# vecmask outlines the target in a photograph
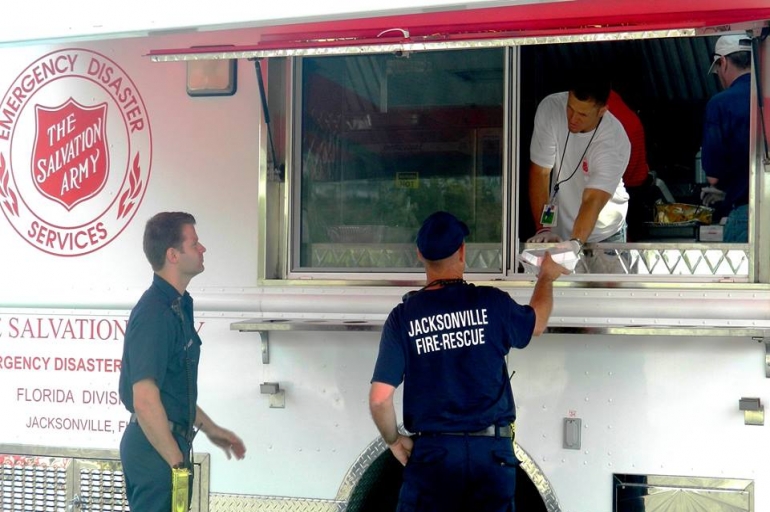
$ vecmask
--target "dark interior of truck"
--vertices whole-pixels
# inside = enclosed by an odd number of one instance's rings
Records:
[[[654,219],[653,206],[656,201],[665,199],[653,176],[662,181],[677,202],[700,205],[700,190],[705,184],[704,176],[698,172],[696,163],[701,143],[704,110],[708,99],[720,90],[716,76],[708,74],[715,37],[683,37],[671,38],[552,44],[524,46],[521,52],[521,141],[530,140],[535,111],[540,100],[552,93],[567,90],[571,73],[581,69],[602,69],[610,80],[613,88],[639,117],[645,129],[647,159],[652,175],[643,189],[632,198],[635,210],[629,213],[629,241],[663,240],[680,235],[672,225],[670,229],[644,224]],[[522,237],[533,231],[528,205],[520,204]],[[522,144],[520,150],[520,165],[523,170],[529,167],[528,145]],[[521,172],[522,183],[526,191],[527,173]]]

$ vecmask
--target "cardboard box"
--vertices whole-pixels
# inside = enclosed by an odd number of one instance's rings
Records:
[[[716,224],[714,225],[703,225],[699,226],[698,240],[704,242],[723,242],[723,234],[724,226],[722,225]]]

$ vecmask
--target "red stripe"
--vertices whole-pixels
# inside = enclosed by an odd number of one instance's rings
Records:
[[[401,15],[379,16],[329,21],[287,24],[236,30],[245,32],[254,38],[254,44],[229,48],[235,51],[249,51],[361,45],[406,42],[419,42],[514,37],[528,37],[685,28],[703,28],[770,19],[770,4],[765,0],[700,0],[696,3],[689,0],[573,0],[567,1]],[[217,52],[223,48],[194,48],[152,50],[149,55]],[[409,31],[409,38],[405,38],[398,32],[389,32],[382,37],[377,37],[383,30],[399,28]]]

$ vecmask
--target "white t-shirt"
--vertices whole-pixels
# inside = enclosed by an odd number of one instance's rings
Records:
[[[629,197],[621,179],[630,158],[630,143],[622,124],[607,110],[596,130],[584,133],[569,133],[566,114],[568,92],[563,92],[550,95],[543,99],[537,109],[530,149],[530,160],[541,167],[551,168],[551,196],[555,183],[561,182],[555,200],[557,207],[557,225],[551,230],[564,239],[569,239],[581,205],[584,188],[598,189],[613,195],[600,213],[594,229],[586,242],[599,242],[617,233],[625,224]]]

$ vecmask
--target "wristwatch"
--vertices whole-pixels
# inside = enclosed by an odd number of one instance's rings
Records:
[[[584,243],[581,239],[577,238],[573,238],[569,241],[574,241],[578,243],[579,247],[578,253],[579,252],[582,250]]]

